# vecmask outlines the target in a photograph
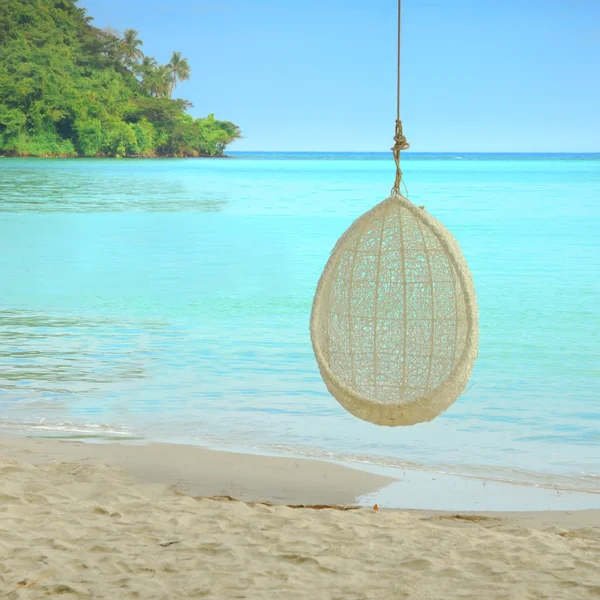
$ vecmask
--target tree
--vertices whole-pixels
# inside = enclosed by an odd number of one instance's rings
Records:
[[[137,30],[131,29],[125,30],[121,41],[124,61],[126,66],[133,67],[138,61],[143,59],[144,55],[141,49],[140,49],[143,43],[138,37],[139,33]]]
[[[143,79],[144,75],[150,72],[157,67],[157,63],[154,57],[144,56],[139,64],[135,68],[137,74]]]
[[[85,9],[78,7],[78,0],[0,0],[0,155],[33,156],[220,156],[229,143],[240,137],[239,129],[234,125],[211,118],[195,119],[185,111],[192,105],[184,99],[172,100],[170,96],[177,82],[189,79],[190,67],[180,53],[174,53],[170,64],[161,66],[151,57],[143,56],[137,30],[129,29],[122,34],[115,30],[95,28]]]
[[[191,69],[186,58],[182,58],[181,52],[176,52],[174,51],[168,66],[170,70],[171,77],[171,81],[169,93],[170,98],[177,84],[177,81],[181,82],[190,79]]]
[[[143,85],[148,94],[156,98],[161,98],[169,96],[169,94],[171,83],[171,72],[168,65],[154,65],[149,67],[143,77]]]
[[[152,57],[144,56],[141,62],[136,66],[135,70],[136,74],[140,79],[141,85],[143,90],[146,94],[150,94],[150,82],[154,71],[158,66],[156,60]]]

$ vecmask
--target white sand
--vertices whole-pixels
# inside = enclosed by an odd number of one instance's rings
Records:
[[[96,452],[112,454],[108,464],[133,462],[136,454],[155,462],[166,449],[156,445],[135,450],[120,446],[94,446],[4,438],[0,440],[0,598],[19,599],[59,598],[64,599],[181,599],[186,598],[335,599],[456,598],[497,599],[570,598],[600,598],[600,519],[596,511],[567,515],[519,515],[470,519],[420,513],[363,509],[352,511],[300,509],[193,498],[176,491],[174,484],[154,483],[148,465],[133,475],[103,463]],[[352,494],[367,493],[386,483],[385,479],[321,462],[210,453],[190,467],[195,477],[216,477],[216,481],[195,482],[196,486],[214,490],[225,485],[231,476],[222,470],[235,464],[240,470],[235,480],[239,489],[245,480],[254,491],[238,489],[241,495],[254,495],[263,484],[265,498],[274,496],[274,490],[293,484],[294,472],[303,472],[311,492],[287,500],[316,499],[319,485],[323,485],[322,499],[336,497],[335,488],[362,488]],[[168,475],[164,458],[155,477]],[[179,461],[192,453],[184,447],[178,447]],[[325,483],[333,477],[335,486]]]

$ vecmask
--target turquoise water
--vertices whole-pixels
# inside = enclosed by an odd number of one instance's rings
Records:
[[[327,394],[312,356],[308,328],[313,291],[332,246],[353,220],[387,196],[393,180],[393,162],[388,155],[240,154],[229,160],[122,160],[0,159],[0,424],[5,428],[79,436],[117,436],[184,441],[259,452],[280,452],[480,474],[501,479],[542,480],[600,491],[600,155],[408,155],[403,165],[411,198],[441,220],[457,235],[473,273],[479,298],[481,326],[480,356],[466,395],[434,422],[409,428],[380,428],[352,418]]]

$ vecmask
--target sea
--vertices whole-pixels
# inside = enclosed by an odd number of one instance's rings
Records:
[[[395,164],[388,153],[232,153],[228,159],[0,159],[0,429],[33,435],[97,441],[165,441],[254,453],[312,457],[373,467],[384,466],[600,493],[600,154],[405,154],[402,162],[409,198],[447,225],[459,242],[474,276],[480,311],[480,353],[470,383],[456,403],[434,421],[410,427],[385,428],[363,422],[348,414],[326,391],[313,356],[309,334],[311,304],[319,276],[337,239],[355,219],[391,194]]]

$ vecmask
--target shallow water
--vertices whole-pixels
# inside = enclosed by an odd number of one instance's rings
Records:
[[[354,219],[387,196],[393,179],[393,162],[388,155],[243,155],[227,160],[118,160],[0,159],[0,424],[4,427],[95,438],[114,435],[176,440],[264,452],[282,452],[480,474],[501,479],[548,480],[577,489],[600,489],[600,155],[408,155],[403,166],[411,198],[445,223],[459,240],[474,275],[480,307],[480,356],[466,394],[437,421],[409,428],[383,429],[352,418],[327,394],[313,358],[308,331],[312,294],[333,244]]]

